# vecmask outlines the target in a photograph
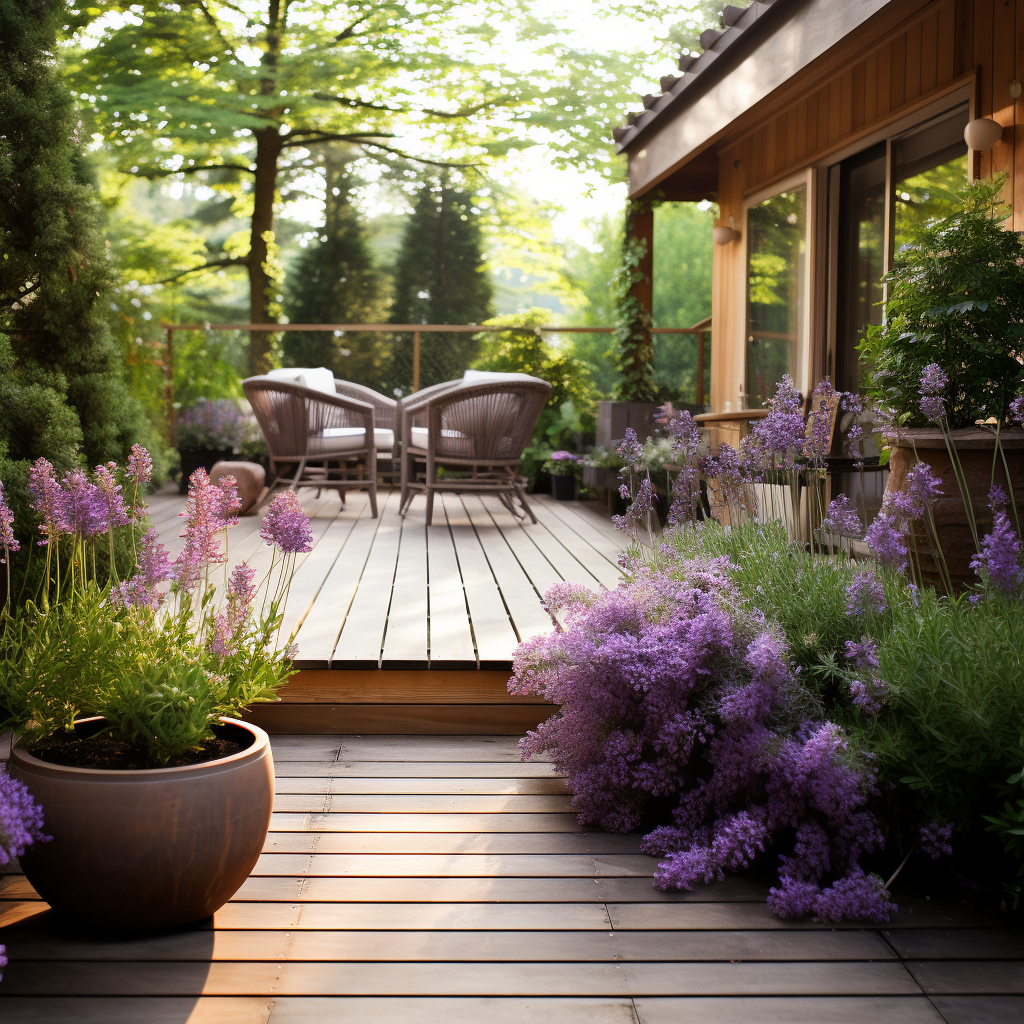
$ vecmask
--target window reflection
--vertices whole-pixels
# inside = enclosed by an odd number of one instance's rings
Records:
[[[784,374],[791,374],[798,388],[805,388],[803,377],[806,312],[807,188],[801,185],[775,195],[750,208],[747,215],[748,261],[747,272],[746,405],[751,408],[760,407]]]

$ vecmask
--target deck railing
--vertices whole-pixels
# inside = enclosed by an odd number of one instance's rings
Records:
[[[541,334],[612,334],[618,328],[598,326],[552,326],[526,327],[517,325],[433,324],[297,324],[293,323],[239,324],[203,324],[164,324],[163,328],[166,334],[164,368],[167,381],[166,398],[168,433],[173,438],[174,420],[174,338],[178,332],[267,332],[274,333],[297,332],[332,332],[337,335],[370,333],[412,336],[410,385],[412,392],[420,390],[423,364],[422,339],[423,334],[473,334],[523,332]],[[689,327],[660,327],[651,329],[652,335],[693,335],[697,341],[696,405],[703,406],[705,399],[704,377],[707,364],[707,344],[711,329],[711,317]]]

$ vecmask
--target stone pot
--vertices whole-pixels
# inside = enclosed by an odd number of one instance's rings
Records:
[[[955,590],[966,590],[979,581],[969,564],[976,552],[965,505],[953,469],[953,463],[941,430],[937,427],[903,429],[898,438],[889,438],[891,451],[886,492],[902,490],[909,470],[919,461],[926,463],[942,483],[942,496],[934,503],[933,512],[939,546]],[[1009,482],[1003,460],[996,454],[994,429],[973,427],[951,431],[950,435],[963,471],[980,540],[991,529],[992,515],[988,502],[988,495],[993,476],[993,461],[995,457],[994,479],[1008,494],[1012,493],[1018,509],[1024,514],[1024,430],[1002,428],[1000,441],[1009,471]],[[940,586],[942,577],[933,542],[926,527],[918,522],[913,530],[924,577],[929,583]]]
[[[268,735],[260,727],[223,717],[217,735],[248,746],[230,757],[184,767],[137,770],[100,770],[56,765],[36,758],[16,743],[9,761],[10,774],[24,783],[44,811],[45,831],[53,841],[35,844],[19,861],[29,882],[54,910],[98,929],[133,931],[170,929],[209,917],[237,891],[258,861],[269,828],[274,788],[274,770]],[[96,728],[101,719],[87,719],[75,726],[84,731]]]

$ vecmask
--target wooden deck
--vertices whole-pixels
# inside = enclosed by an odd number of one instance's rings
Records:
[[[276,736],[277,800],[265,854],[237,895],[213,920],[167,936],[105,937],[61,927],[18,874],[0,881],[0,935],[11,961],[0,984],[0,1019],[6,1024],[309,1024],[356,1021],[371,1024],[524,1024],[767,1024],[970,1024],[1024,1020],[1024,937],[998,920],[934,901],[907,905],[886,928],[787,923],[768,912],[762,887],[743,876],[688,894],[660,894],[650,883],[655,860],[639,855],[639,837],[586,832],[576,822],[563,784],[547,762],[520,763],[512,737],[348,737]]]
[[[298,666],[304,669],[475,669],[508,671],[517,643],[553,627],[540,598],[551,585],[564,579],[593,588],[614,587],[620,578],[618,559],[626,540],[596,502],[557,502],[542,494],[531,499],[539,524],[521,523],[492,496],[444,495],[435,502],[434,524],[426,528],[423,498],[416,498],[404,519],[398,515],[399,492],[383,490],[378,493],[379,518],[371,519],[365,493],[351,493],[343,507],[336,493],[304,488],[297,492],[311,521],[316,546],[299,564],[284,614],[284,634],[297,630]],[[265,573],[271,552],[259,537],[262,515],[245,517],[230,532],[229,563],[244,559]],[[152,521],[173,556],[181,549],[179,514],[185,499],[167,489],[150,500]]]

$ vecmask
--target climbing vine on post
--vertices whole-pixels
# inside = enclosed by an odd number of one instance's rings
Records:
[[[656,196],[627,201],[622,262],[612,281],[616,304],[616,337],[618,344],[618,364],[621,374],[617,397],[624,401],[652,402],[658,398],[654,380],[652,326],[652,282],[651,277],[653,229],[653,211],[660,201]]]

